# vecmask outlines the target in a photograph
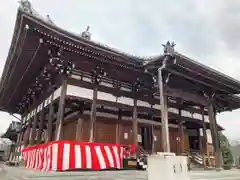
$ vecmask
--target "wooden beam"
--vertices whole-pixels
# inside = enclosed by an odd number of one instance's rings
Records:
[[[63,138],[63,126],[64,116],[65,104],[65,100],[67,88],[67,80],[65,78],[62,80],[61,91],[60,97],[59,101],[57,117],[56,128],[56,140],[62,140]]]
[[[39,129],[38,127],[37,142],[35,143],[40,144],[42,143],[42,135],[44,123],[45,117],[44,107],[44,103],[43,102],[40,114]]]
[[[207,131],[205,117],[204,112],[202,115],[202,123],[203,137],[203,152],[206,153],[207,153],[207,146],[208,142],[207,137]]]
[[[48,142],[52,141],[53,137],[53,125],[54,113],[53,98],[54,95],[52,93],[49,106],[48,120],[47,127],[47,136],[46,143],[48,143]]]
[[[90,129],[89,134],[90,132],[89,137],[89,142],[94,142],[95,140],[95,129],[96,113],[96,107],[97,101],[98,91],[97,86],[96,84],[93,90],[93,98],[91,110],[90,121]]]
[[[118,123],[116,123],[116,144],[119,144],[120,142],[120,124]],[[122,111],[119,107],[118,116],[118,120],[121,120],[122,118]]]
[[[193,102],[200,105],[206,105],[207,103],[207,102],[204,98],[204,97],[191,93],[185,92],[179,89],[172,89],[168,87],[166,89],[166,93],[169,97],[170,96],[183,99],[183,100]]]
[[[170,152],[170,147],[169,134],[168,117],[167,97],[165,90],[165,87],[163,83],[162,71],[159,67],[158,72],[158,82],[160,98],[161,111],[161,115],[162,131],[162,145],[164,152]]]
[[[171,69],[167,69],[168,72],[169,70],[169,72],[178,76],[180,76],[187,79],[192,81],[203,85],[214,90],[218,90],[220,89],[224,92],[228,94],[229,94],[229,92],[225,90],[220,88],[221,87],[217,87],[211,84],[204,82],[206,81],[199,80],[190,76],[184,74],[177,71]]]
[[[222,165],[222,155],[220,147],[220,143],[218,130],[216,120],[213,104],[213,101],[211,100],[209,100],[208,107],[209,116],[210,126],[211,133],[212,137],[212,141],[213,145],[214,153],[216,164],[216,169],[219,170],[221,169]]]
[[[138,117],[137,121],[140,125],[140,122],[142,124],[146,124],[152,126],[150,125],[158,126],[162,126],[162,123],[154,121],[142,119],[139,119]]]
[[[34,145],[35,144],[36,134],[37,127],[38,119],[37,109],[35,109],[35,111],[33,119],[33,123],[31,131],[30,139],[29,143],[30,145]],[[29,122],[30,124],[30,121]]]
[[[129,109],[127,110],[122,110],[122,116],[131,117],[132,117],[132,107],[128,106],[118,103],[101,100],[97,100],[98,104],[106,105],[107,106],[111,106],[115,107]],[[156,109],[152,109],[147,107],[138,107],[138,114],[144,113],[145,112],[149,114],[153,113],[155,116],[154,115],[154,120],[158,120],[160,115],[161,115],[161,111]],[[169,118],[174,119],[178,119],[184,121],[189,121],[198,123],[202,120],[194,119],[193,119],[189,117],[181,116],[181,117],[177,114],[170,112],[168,112],[168,114]],[[117,116],[118,114],[118,112],[113,110],[102,108],[97,108],[97,112],[101,112],[106,113],[113,114]],[[149,121],[151,119],[146,115],[146,118],[142,118],[145,119],[150,119],[145,121]],[[160,122],[152,121],[156,124],[155,125],[161,124]],[[84,99],[77,97],[73,97],[81,100],[85,100]],[[91,110],[91,108],[87,108],[86,106],[85,110]],[[86,102],[91,102],[88,100],[86,100]],[[139,116],[138,118],[140,118]]]
[[[137,101],[138,100],[134,99],[133,113],[132,118],[132,133],[133,141],[132,143],[137,146],[138,144],[138,128],[137,113]]]
[[[76,136],[76,141],[77,141],[81,142],[83,138],[82,139],[83,133],[83,123],[84,119],[83,121],[82,117],[79,117],[77,120]]]
[[[120,89],[103,86],[99,85],[98,87],[98,91],[109,93],[115,96],[122,96],[134,99],[135,96],[134,93],[120,90]],[[92,84],[92,83],[75,79],[71,78],[70,78],[68,83],[72,85],[79,86],[84,88],[93,89],[94,87]],[[202,113],[200,109],[197,109],[193,107],[189,106],[181,105],[181,107],[176,103],[175,103],[168,101],[168,107],[178,108],[182,108],[183,110],[190,111],[194,113],[198,113],[200,114]],[[140,92],[139,93],[138,100],[145,101],[149,103],[150,104],[159,104],[159,99],[155,98],[151,98],[144,96],[144,94]],[[205,115],[208,115],[208,113],[209,112],[205,111]],[[179,98],[179,96],[176,97]],[[199,102],[198,103],[199,105]]]
[[[185,140],[184,136],[184,132],[183,121],[179,120],[178,119],[179,124],[179,128],[180,140],[180,152],[183,153],[184,153],[185,149],[185,144],[184,140]],[[181,116],[181,109],[179,109],[178,115]]]
[[[152,123],[151,128],[152,143],[151,150],[152,154],[155,153],[155,138],[154,140],[155,134],[154,130],[154,126]]]
[[[203,133],[202,144],[202,155],[203,163],[204,167],[206,167],[205,156],[207,152],[207,149],[208,143],[206,129],[205,117],[204,112],[204,108],[202,108],[203,113],[202,114],[202,129]]]
[[[18,133],[17,136],[17,145],[22,145],[23,132],[22,131]]]
[[[25,148],[26,147],[27,147],[29,143],[29,138],[30,132],[31,122],[29,121],[25,130],[23,139],[24,143],[23,142]]]

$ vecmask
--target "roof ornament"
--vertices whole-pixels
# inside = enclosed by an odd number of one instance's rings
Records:
[[[25,13],[26,12],[32,14],[33,14],[33,11],[31,2],[27,0],[21,0],[19,1],[20,5],[20,9],[21,7]]]
[[[166,44],[162,44],[162,45],[164,48],[164,54],[173,55],[174,53],[174,48],[176,44],[174,42],[170,43],[168,40]]]
[[[50,15],[48,14],[46,15],[47,21],[48,22],[52,24],[54,24],[54,23],[50,17]]]
[[[81,37],[87,40],[91,40],[91,33],[89,32],[90,26],[87,26],[87,28],[83,33],[82,31]]]

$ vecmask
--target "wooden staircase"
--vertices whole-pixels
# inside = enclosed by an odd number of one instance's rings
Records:
[[[192,152],[186,151],[185,153],[188,157],[188,162],[190,167],[193,168],[215,168],[215,157],[210,153],[208,153],[204,154],[204,155],[199,152]]]

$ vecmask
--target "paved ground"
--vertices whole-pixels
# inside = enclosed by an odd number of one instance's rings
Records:
[[[3,180],[70,180],[68,179],[75,180],[129,180],[134,179],[143,180],[147,180],[147,172],[139,171],[113,171],[91,172],[66,172],[60,173],[52,172],[48,173],[44,172],[29,170],[22,168],[5,167],[0,165],[0,179]],[[218,172],[214,171],[202,171],[198,170],[200,171],[194,171],[189,173],[190,177],[191,180],[240,180],[240,170],[235,170]],[[159,180],[161,180],[160,177]]]

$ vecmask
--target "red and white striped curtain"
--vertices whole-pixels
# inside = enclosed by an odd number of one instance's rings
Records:
[[[26,168],[32,168],[41,170],[46,171],[61,171],[79,169],[90,169],[94,170],[109,169],[123,169],[123,148],[121,145],[113,144],[86,143],[73,142],[69,141],[54,141],[56,142],[51,142],[47,144],[42,144],[22,149],[22,156],[25,163]]]

